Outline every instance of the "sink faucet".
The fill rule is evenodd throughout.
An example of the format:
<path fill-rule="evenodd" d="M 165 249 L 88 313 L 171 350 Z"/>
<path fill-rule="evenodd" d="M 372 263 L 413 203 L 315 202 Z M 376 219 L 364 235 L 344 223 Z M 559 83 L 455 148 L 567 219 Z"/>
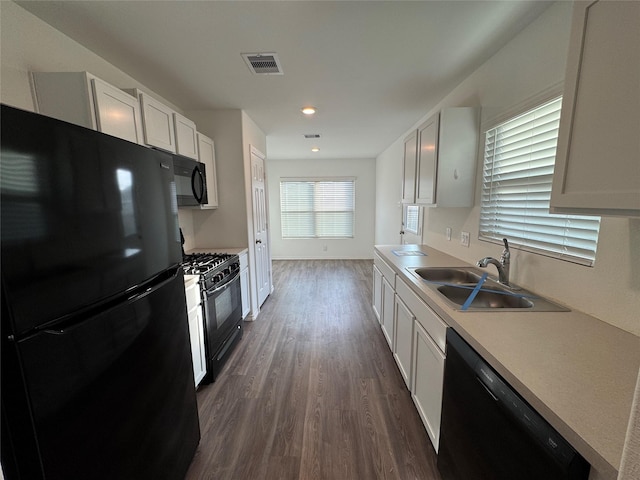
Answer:
<path fill-rule="evenodd" d="M 495 265 L 498 271 L 499 278 L 498 282 L 506 286 L 509 286 L 510 257 L 510 252 L 507 239 L 503 238 L 504 245 L 505 247 L 502 252 L 501 257 L 499 261 L 492 257 L 485 257 L 477 262 L 477 266 L 484 268 L 489 264 Z"/>

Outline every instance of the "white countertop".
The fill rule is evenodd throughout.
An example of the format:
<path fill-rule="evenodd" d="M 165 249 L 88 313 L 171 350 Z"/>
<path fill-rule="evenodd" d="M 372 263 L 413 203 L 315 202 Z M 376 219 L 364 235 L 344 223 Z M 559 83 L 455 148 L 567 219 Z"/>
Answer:
<path fill-rule="evenodd" d="M 543 416 L 560 433 L 584 456 L 604 478 L 614 478 L 619 468 L 634 391 L 640 365 L 640 338 L 588 315 L 574 310 L 566 312 L 489 311 L 485 312 L 452 310 L 441 296 L 427 287 L 424 282 L 409 273 L 405 267 L 446 267 L 471 266 L 465 262 L 423 245 L 385 245 L 375 247 L 376 252 L 385 260 L 410 288 L 451 326 Z M 400 256 L 393 252 L 418 250 L 427 256 Z"/>

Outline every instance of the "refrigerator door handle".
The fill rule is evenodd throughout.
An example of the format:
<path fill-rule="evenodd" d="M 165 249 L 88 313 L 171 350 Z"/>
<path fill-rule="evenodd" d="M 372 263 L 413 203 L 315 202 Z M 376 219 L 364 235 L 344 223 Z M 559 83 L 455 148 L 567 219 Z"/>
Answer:
<path fill-rule="evenodd" d="M 94 316 L 98 313 L 105 313 L 110 311 L 123 305 L 132 303 L 147 296 L 170 282 L 180 273 L 180 269 L 176 269 L 153 279 L 135 289 L 120 296 L 81 312 L 67 316 L 71 318 L 58 319 L 39 331 L 49 334 L 58 335 L 68 334 L 77 328 L 83 325 L 86 320 Z"/>

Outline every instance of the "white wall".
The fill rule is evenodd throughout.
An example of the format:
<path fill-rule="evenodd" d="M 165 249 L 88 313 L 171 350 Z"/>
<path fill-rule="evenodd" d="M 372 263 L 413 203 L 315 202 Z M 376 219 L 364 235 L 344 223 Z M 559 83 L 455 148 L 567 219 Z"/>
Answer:
<path fill-rule="evenodd" d="M 208 110 L 187 112 L 189 118 L 197 124 L 198 130 L 213 139 L 216 158 L 217 183 L 219 208 L 213 210 L 193 211 L 193 244 L 198 247 L 247 247 L 246 203 L 244 193 L 244 168 L 242 130 L 242 112 L 236 109 L 231 110 Z M 183 219 L 181 215 L 181 227 Z"/>
<path fill-rule="evenodd" d="M 632 333 L 640 336 L 640 322 L 637 315 L 640 310 L 640 219 L 602 218 L 595 266 L 591 268 L 517 250 L 512 252 L 511 276 L 515 282 Z M 481 106 L 483 126 L 502 116 L 524 102 L 544 92 L 560 87 L 563 81 L 571 19 L 571 2 L 558 2 L 552 6 L 495 55 L 444 98 L 432 111 L 426 112 L 414 127 L 442 108 L 460 106 Z M 478 171 L 475 208 L 438 208 L 426 210 L 423 234 L 424 243 L 471 263 L 487 255 L 498 256 L 501 250 L 499 245 L 478 241 L 480 168 Z M 400 180 L 402 168 L 402 143 L 403 135 L 377 158 L 378 194 L 376 244 L 395 243 L 397 226 L 390 221 L 399 216 Z M 462 247 L 458 241 L 461 231 L 471 232 L 471 244 L 469 248 Z M 444 236 L 447 225 L 453 229 L 453 239 L 449 243 Z"/>
<path fill-rule="evenodd" d="M 116 67 L 78 43 L 53 28 L 11 1 L 0 1 L 0 79 L 0 101 L 8 105 L 31 111 L 35 110 L 30 88 L 28 71 L 88 71 L 109 83 L 121 88 L 138 88 L 152 95 L 182 114 L 179 107 L 152 92 L 145 86 Z"/>
<path fill-rule="evenodd" d="M 373 257 L 375 200 L 375 161 L 371 159 L 331 160 L 319 159 L 317 160 L 267 160 L 267 168 L 269 197 L 272 257 L 278 259 L 368 259 Z M 282 177 L 326 177 L 324 176 L 356 177 L 355 229 L 353 238 L 347 239 L 283 239 L 281 233 L 280 201 L 279 182 Z"/>

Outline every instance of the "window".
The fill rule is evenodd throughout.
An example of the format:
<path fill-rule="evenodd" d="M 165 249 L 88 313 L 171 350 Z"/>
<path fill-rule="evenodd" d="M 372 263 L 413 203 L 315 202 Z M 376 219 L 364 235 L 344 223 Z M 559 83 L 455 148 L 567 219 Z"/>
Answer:
<path fill-rule="evenodd" d="M 561 105 L 561 98 L 557 98 L 486 131 L 480 222 L 480 239 L 502 243 L 502 238 L 506 236 L 511 244 L 519 246 L 523 249 L 586 265 L 594 265 L 600 217 L 549 214 L 549 206 L 556 151 Z"/>
<path fill-rule="evenodd" d="M 310 178 L 308 179 L 288 179 L 280 181 L 281 214 L 282 238 L 353 238 L 355 194 L 355 180 L 351 178 Z"/>
<path fill-rule="evenodd" d="M 417 235 L 421 235 L 421 207 L 417 205 L 404 205 L 404 221 L 403 223 L 404 227 L 404 231 L 410 233 Z"/>

